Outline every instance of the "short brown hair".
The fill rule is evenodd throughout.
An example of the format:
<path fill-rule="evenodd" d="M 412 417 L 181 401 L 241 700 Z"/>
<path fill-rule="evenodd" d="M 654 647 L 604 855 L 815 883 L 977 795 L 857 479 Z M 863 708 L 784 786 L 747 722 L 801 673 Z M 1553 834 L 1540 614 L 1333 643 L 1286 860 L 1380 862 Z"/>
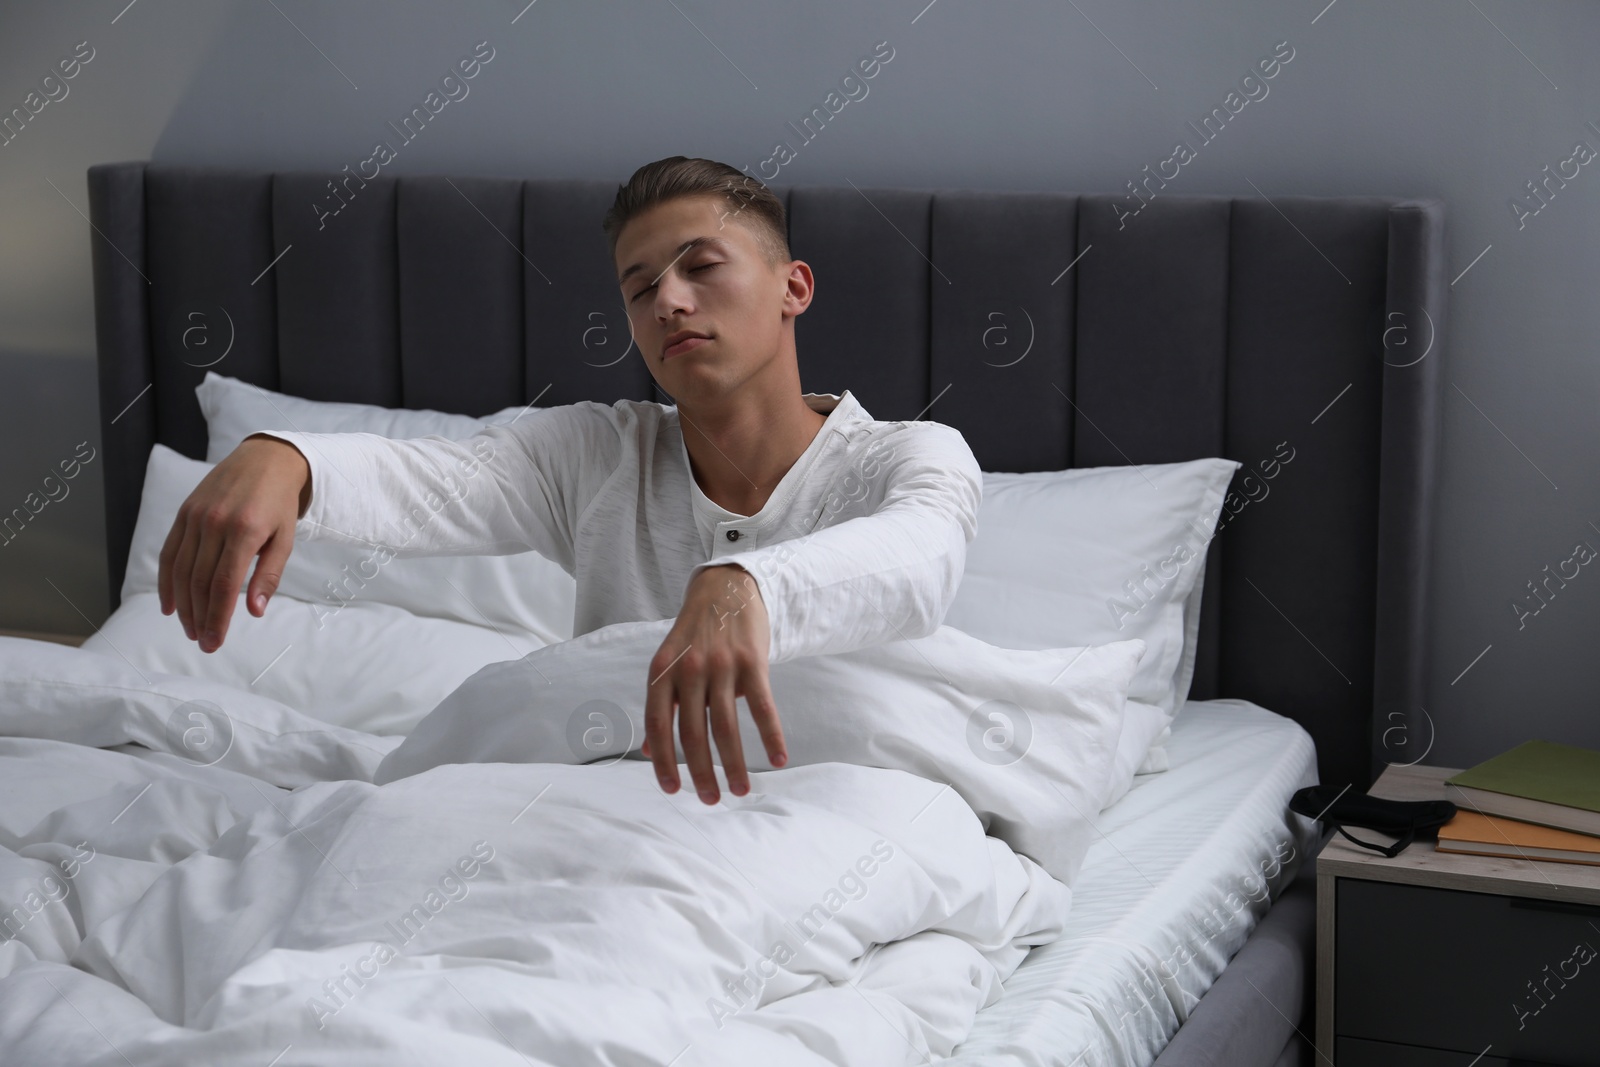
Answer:
<path fill-rule="evenodd" d="M 628 222 L 652 206 L 676 198 L 694 195 L 719 195 L 729 207 L 727 218 L 737 218 L 747 223 L 770 264 L 776 265 L 792 259 L 787 239 L 786 213 L 782 202 L 765 184 L 723 162 L 675 155 L 639 167 L 625 185 L 620 186 L 613 204 L 601 221 L 613 260 L 621 231 Z"/>

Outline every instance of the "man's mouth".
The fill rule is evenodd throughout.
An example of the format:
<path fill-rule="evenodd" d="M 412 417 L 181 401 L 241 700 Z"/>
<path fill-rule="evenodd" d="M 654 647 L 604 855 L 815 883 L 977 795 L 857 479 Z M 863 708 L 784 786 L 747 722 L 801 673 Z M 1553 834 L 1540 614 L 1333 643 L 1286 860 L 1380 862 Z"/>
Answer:
<path fill-rule="evenodd" d="M 694 331 L 679 331 L 668 336 L 663 351 L 663 359 L 670 358 L 690 351 L 708 341 L 709 337 Z"/>

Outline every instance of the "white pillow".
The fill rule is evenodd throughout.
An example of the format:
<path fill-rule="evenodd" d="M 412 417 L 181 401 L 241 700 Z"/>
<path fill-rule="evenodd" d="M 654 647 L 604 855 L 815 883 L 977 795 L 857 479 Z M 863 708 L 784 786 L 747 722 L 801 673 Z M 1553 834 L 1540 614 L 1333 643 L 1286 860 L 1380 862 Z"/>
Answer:
<path fill-rule="evenodd" d="M 509 422 L 525 411 L 537 411 L 541 408 L 515 405 L 481 418 L 422 409 L 392 409 L 374 405 L 310 400 L 277 392 L 209 371 L 195 391 L 208 426 L 207 462 L 218 463 L 251 433 L 264 430 L 294 430 L 308 432 L 369 432 L 392 438 L 414 438 L 437 434 L 456 440 L 474 436 L 488 425 Z"/>
<path fill-rule="evenodd" d="M 270 600 L 264 617 L 251 616 L 240 593 L 223 646 L 208 655 L 184 635 L 179 617 L 161 615 L 157 592 L 131 594 L 83 646 L 143 670 L 219 682 L 266 697 L 322 722 L 375 734 L 405 734 L 465 679 L 485 665 L 524 655 L 539 644 L 527 634 L 419 616 L 385 603 L 357 600 L 332 613 L 280 593 Z"/>
<path fill-rule="evenodd" d="M 1161 744 L 1170 734 L 1169 720 L 1161 709 L 1129 698 L 1125 705 L 1122 725 L 1107 791 L 1102 800 L 1102 808 L 1107 807 L 1119 800 L 1132 787 L 1134 776 L 1168 770 L 1168 754 Z"/>
<path fill-rule="evenodd" d="M 1003 648 L 1036 649 L 1095 644 L 1138 637 L 1148 649 L 1129 690 L 1129 699 L 1161 709 L 1168 727 L 1187 696 L 1194 669 L 1206 553 L 1237 461 L 1208 458 L 1179 463 L 1030 473 L 985 473 L 977 536 L 968 546 L 964 578 L 943 623 Z M 1164 731 L 1157 736 L 1143 772 L 1165 767 Z"/>
<path fill-rule="evenodd" d="M 1070 884 L 1092 839 L 1092 821 L 1118 783 L 1111 782 L 1127 690 L 1145 646 L 1139 639 L 1088 647 L 1027 651 L 996 648 L 946 625 L 927 638 L 893 641 L 852 652 L 796 659 L 772 665 L 768 676 L 785 737 L 789 767 L 835 762 L 903 770 L 949 786 L 978 813 L 988 832 Z M 378 768 L 373 780 L 380 785 L 448 762 L 583 762 L 622 758 L 641 746 L 648 664 L 675 621 L 668 619 L 614 624 L 512 661 L 486 666 L 449 695 Z M 753 771 L 771 769 L 745 700 L 739 699 L 739 723 L 746 765 Z M 939 803 L 940 790 L 929 787 L 929 803 Z"/>
<path fill-rule="evenodd" d="M 372 550 L 301 539 L 296 541 L 276 595 L 292 597 L 317 606 L 320 612 L 335 615 L 346 609 L 340 606 L 365 601 L 391 605 L 419 615 L 507 631 L 512 638 L 543 645 L 571 637 L 576 595 L 575 579 L 558 564 L 533 551 L 502 556 L 394 557 L 380 566 Z M 151 451 L 121 596 L 158 591 L 159 555 L 180 505 L 214 464 L 193 460 L 159 443 Z"/>

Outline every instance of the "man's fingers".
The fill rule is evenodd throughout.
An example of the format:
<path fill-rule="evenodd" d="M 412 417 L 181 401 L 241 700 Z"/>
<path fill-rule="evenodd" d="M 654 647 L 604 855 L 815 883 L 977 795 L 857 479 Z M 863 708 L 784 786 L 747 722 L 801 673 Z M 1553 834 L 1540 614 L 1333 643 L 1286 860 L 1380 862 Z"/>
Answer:
<path fill-rule="evenodd" d="M 187 522 L 181 510 L 170 528 L 159 555 L 158 576 L 158 592 L 161 612 L 165 615 L 172 614 L 176 607 L 176 598 L 174 594 L 174 574 L 179 549 L 182 543 Z"/>
<path fill-rule="evenodd" d="M 202 650 L 208 652 L 216 645 L 207 637 L 214 578 L 225 543 L 220 531 L 209 523 L 201 526 L 189 584 L 190 616 L 191 626 Z"/>
<path fill-rule="evenodd" d="M 247 526 L 225 528 L 223 542 L 211 583 L 206 619 L 202 632 L 215 634 L 213 648 L 220 647 L 225 639 L 232 613 L 235 608 L 240 590 L 244 586 L 251 562 L 261 548 L 259 531 Z"/>
<path fill-rule="evenodd" d="M 193 571 L 200 540 L 199 522 L 192 515 L 184 521 L 184 528 L 175 559 L 172 579 L 175 608 L 187 638 L 193 641 L 196 637 L 194 614 L 191 608 L 191 588 Z"/>
<path fill-rule="evenodd" d="M 775 768 L 783 767 L 787 761 L 787 753 L 777 707 L 770 689 L 766 662 L 759 662 L 747 673 L 744 694 L 752 716 L 760 734 L 770 765 Z"/>
<path fill-rule="evenodd" d="M 260 556 L 249 585 L 247 597 L 247 610 L 258 617 L 264 614 L 266 602 L 275 593 L 292 550 L 294 531 L 294 524 L 286 524 L 278 529 L 261 549 Z"/>
<path fill-rule="evenodd" d="M 732 668 L 713 674 L 708 683 L 711 731 L 717 747 L 730 792 L 737 796 L 742 796 L 749 792 L 749 783 L 738 725 L 738 712 L 735 693 L 736 677 Z"/>
<path fill-rule="evenodd" d="M 680 661 L 676 686 L 678 703 L 678 728 L 684 751 L 684 759 L 687 764 L 698 795 L 705 803 L 714 804 L 720 798 L 710 750 L 706 716 L 707 689 L 705 667 L 694 659 L 692 651 Z"/>
<path fill-rule="evenodd" d="M 658 667 L 653 661 L 648 683 L 645 713 L 646 747 L 663 790 L 668 793 L 675 793 L 679 787 L 676 758 L 672 738 L 673 712 L 673 682 L 670 667 L 664 663 Z"/>

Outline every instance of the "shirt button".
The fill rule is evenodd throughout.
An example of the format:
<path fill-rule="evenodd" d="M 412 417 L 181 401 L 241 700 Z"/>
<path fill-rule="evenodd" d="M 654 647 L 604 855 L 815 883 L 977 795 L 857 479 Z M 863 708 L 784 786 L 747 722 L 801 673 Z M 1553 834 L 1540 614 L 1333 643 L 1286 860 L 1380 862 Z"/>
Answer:
<path fill-rule="evenodd" d="M 736 529 L 731 529 L 726 532 L 727 540 L 732 541 L 738 540 L 740 536 L 740 531 Z"/>

